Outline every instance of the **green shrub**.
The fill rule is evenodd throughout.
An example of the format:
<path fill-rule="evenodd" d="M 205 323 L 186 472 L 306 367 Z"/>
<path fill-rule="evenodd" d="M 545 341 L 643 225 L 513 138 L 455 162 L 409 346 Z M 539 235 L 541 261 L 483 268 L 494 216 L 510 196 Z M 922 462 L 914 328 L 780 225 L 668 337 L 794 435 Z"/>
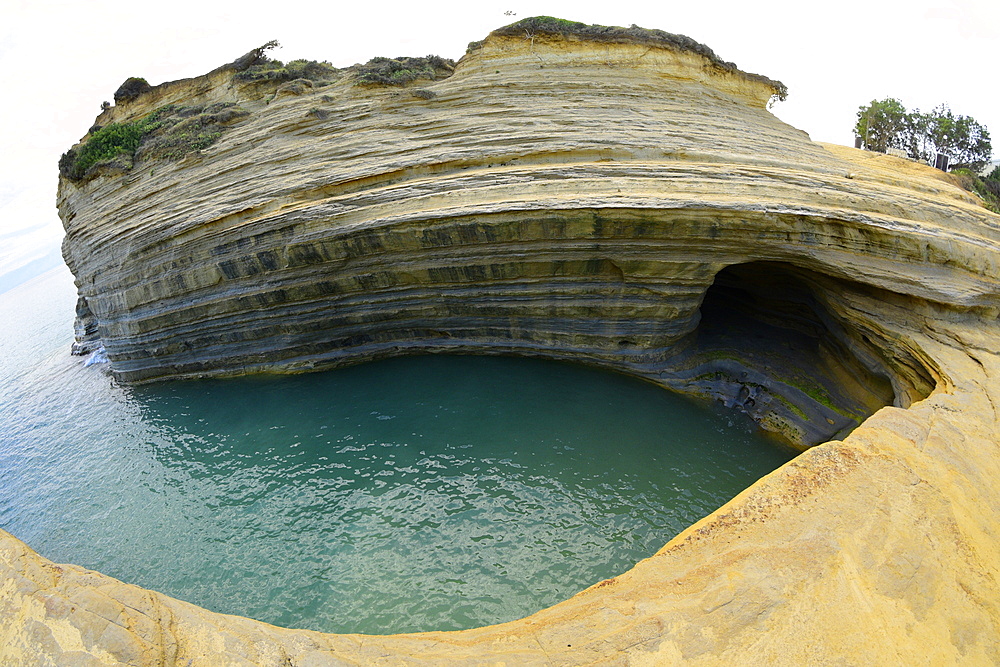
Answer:
<path fill-rule="evenodd" d="M 364 65 L 356 65 L 346 70 L 354 73 L 358 82 L 367 84 L 403 86 L 417 79 L 437 80 L 451 75 L 456 62 L 434 55 L 424 57 L 374 58 Z M 317 83 L 331 82 L 341 77 L 345 71 L 334 67 L 330 63 L 305 60 L 293 60 L 286 64 L 266 57 L 263 50 L 258 49 L 232 64 L 237 71 L 233 76 L 234 81 L 253 82 L 275 81 L 280 82 L 304 79 Z"/>
<path fill-rule="evenodd" d="M 400 57 L 396 58 L 378 57 L 372 59 L 365 64 L 353 67 L 357 81 L 361 83 L 380 85 L 403 86 L 415 80 L 424 79 L 432 81 L 449 76 L 454 71 L 455 62 L 432 54 L 425 57 Z"/>
<path fill-rule="evenodd" d="M 241 72 L 255 65 L 269 60 L 269 57 L 265 54 L 269 51 L 276 48 L 280 48 L 280 43 L 276 40 L 271 40 L 263 45 L 248 52 L 228 65 L 227 67 L 235 70 Z"/>
<path fill-rule="evenodd" d="M 93 132 L 81 146 L 68 150 L 59 160 L 60 173 L 69 180 L 78 181 L 91 177 L 99 166 L 115 166 L 128 171 L 136 159 L 159 159 L 176 160 L 188 154 L 208 147 L 220 137 L 225 126 L 248 116 L 249 112 L 230 102 L 206 106 L 183 106 L 167 105 L 136 121 L 128 123 L 112 123 Z"/>
<path fill-rule="evenodd" d="M 979 180 L 980 186 L 977 191 L 988 203 L 988 207 L 996 212 L 1000 213 L 1000 179 L 994 179 L 988 178 Z"/>
<path fill-rule="evenodd" d="M 62 156 L 59 163 L 60 173 L 71 180 L 80 180 L 97 164 L 125 157 L 130 161 L 148 128 L 150 120 L 137 121 L 139 122 L 121 124 L 112 123 L 94 132 L 80 149 L 72 149 Z"/>
<path fill-rule="evenodd" d="M 320 82 L 334 80 L 340 76 L 340 71 L 329 63 L 299 59 L 290 61 L 287 65 L 278 60 L 265 59 L 235 74 L 233 79 L 237 81 L 255 82 L 262 81 L 291 81 L 297 79 L 305 79 L 315 82 Z"/>
<path fill-rule="evenodd" d="M 998 165 L 986 176 L 985 180 L 989 181 L 1000 182 L 1000 165 Z"/>
<path fill-rule="evenodd" d="M 247 68 L 247 69 L 237 73 L 233 78 L 242 81 L 277 80 L 286 78 L 287 73 L 284 69 L 284 65 L 281 61 L 277 60 L 266 59 Z"/>
<path fill-rule="evenodd" d="M 975 193 L 981 198 L 985 207 L 995 213 L 1000 214 L 1000 181 L 992 180 L 989 176 L 985 179 L 981 178 L 972 171 L 966 168 L 954 169 L 949 173 L 956 178 L 958 185 L 967 190 Z"/>

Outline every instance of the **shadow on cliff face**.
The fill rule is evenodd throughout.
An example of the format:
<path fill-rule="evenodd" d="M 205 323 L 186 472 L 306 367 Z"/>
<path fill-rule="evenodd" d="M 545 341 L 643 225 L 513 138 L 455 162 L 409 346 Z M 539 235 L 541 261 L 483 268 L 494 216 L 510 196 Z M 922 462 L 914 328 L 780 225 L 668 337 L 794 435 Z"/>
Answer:
<path fill-rule="evenodd" d="M 934 387 L 933 375 L 912 352 L 901 347 L 855 306 L 860 302 L 880 302 L 893 295 L 864 285 L 775 262 L 755 262 L 731 266 L 719 272 L 702 300 L 700 325 L 689 339 L 689 345 L 671 365 L 679 370 L 667 383 L 678 389 L 716 398 L 751 415 L 759 424 L 801 447 L 843 437 L 881 407 L 889 405 L 907 405 L 926 396 Z"/>

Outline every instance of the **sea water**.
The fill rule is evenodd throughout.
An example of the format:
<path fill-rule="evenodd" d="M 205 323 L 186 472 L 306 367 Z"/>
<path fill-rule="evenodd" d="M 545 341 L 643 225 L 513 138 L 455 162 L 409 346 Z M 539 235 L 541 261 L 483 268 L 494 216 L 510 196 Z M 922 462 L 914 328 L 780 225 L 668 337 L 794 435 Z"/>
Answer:
<path fill-rule="evenodd" d="M 709 408 L 632 378 L 575 365 L 519 358 L 423 356 L 376 362 L 323 373 L 123 386 L 109 377 L 106 364 L 69 356 L 75 296 L 69 272 L 62 268 L 0 296 L 0 526 L 55 562 L 70 562 L 219 611 L 286 626 L 336 632 L 386 633 L 466 628 L 516 619 L 563 600 L 588 586 L 621 573 L 794 455 L 755 432 L 739 415 Z"/>

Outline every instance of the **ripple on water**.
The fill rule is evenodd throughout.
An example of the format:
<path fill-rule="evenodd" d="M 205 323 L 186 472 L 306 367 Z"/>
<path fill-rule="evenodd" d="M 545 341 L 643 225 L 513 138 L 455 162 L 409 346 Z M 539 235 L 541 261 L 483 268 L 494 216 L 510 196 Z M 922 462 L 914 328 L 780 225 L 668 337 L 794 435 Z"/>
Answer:
<path fill-rule="evenodd" d="M 52 560 L 71 562 L 220 611 L 246 615 L 276 624 L 330 631 L 377 633 L 463 628 L 511 620 L 549 606 L 602 579 L 619 574 L 794 454 L 755 434 L 740 419 L 701 407 L 643 382 L 589 368 L 538 360 L 482 357 L 413 357 L 304 376 L 176 383 L 126 389 L 109 380 L 102 366 L 68 356 L 74 301 L 71 280 L 59 273 L 0 298 L 0 323 L 31 307 L 23 327 L 8 332 L 12 341 L 0 371 L 0 524 Z"/>

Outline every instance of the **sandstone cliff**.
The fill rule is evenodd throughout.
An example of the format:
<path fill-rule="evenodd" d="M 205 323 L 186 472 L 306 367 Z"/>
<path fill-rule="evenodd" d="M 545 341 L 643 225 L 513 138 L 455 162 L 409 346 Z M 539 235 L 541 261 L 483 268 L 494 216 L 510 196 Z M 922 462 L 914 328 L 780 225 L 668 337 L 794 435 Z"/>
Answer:
<path fill-rule="evenodd" d="M 65 258 L 78 279 L 80 342 L 105 347 L 116 376 L 126 382 L 258 372 L 294 372 L 419 351 L 533 354 L 605 365 L 687 392 L 720 398 L 801 447 L 815 446 L 679 536 L 633 570 L 521 621 L 471 631 L 386 637 L 328 636 L 219 615 L 70 566 L 52 565 L 9 536 L 3 539 L 4 617 L 20 619 L 2 632 L 9 662 L 30 664 L 33 656 L 86 655 L 109 664 L 320 664 L 484 662 L 515 664 L 828 664 L 1000 663 L 997 414 L 1000 220 L 933 170 L 898 159 L 816 144 L 766 111 L 781 84 L 739 71 L 692 44 L 663 38 L 505 30 L 472 47 L 451 74 L 398 87 L 363 83 L 354 72 L 330 72 L 320 81 L 241 80 L 235 66 L 154 89 L 104 112 L 98 124 L 141 120 L 166 104 L 241 109 L 222 124 L 216 142 L 173 162 L 142 157 L 60 184 L 59 205 L 66 229 Z"/>
<path fill-rule="evenodd" d="M 147 122 L 168 105 L 208 112 L 222 137 L 208 148 L 174 161 L 155 160 L 141 148 L 124 168 L 114 162 L 86 180 L 61 180 L 59 207 L 66 224 L 65 259 L 78 277 L 83 350 L 102 343 L 118 377 L 127 382 L 252 372 L 309 370 L 417 351 L 537 354 L 609 365 L 685 391 L 715 396 L 750 412 L 762 425 L 796 444 L 809 445 L 846 433 L 883 404 L 906 406 L 932 389 L 934 372 L 905 343 L 845 300 L 848 293 L 879 290 L 968 307 L 994 304 L 994 258 L 975 251 L 985 213 L 954 197 L 929 198 L 900 185 L 849 176 L 854 168 L 767 113 L 766 103 L 784 87 L 700 52 L 654 38 L 604 41 L 507 30 L 474 47 L 450 77 L 399 87 L 365 84 L 356 73 L 325 70 L 317 81 L 247 78 L 233 65 L 196 79 L 165 84 L 106 111 L 97 124 Z M 952 270 L 927 272 L 947 257 Z"/>

